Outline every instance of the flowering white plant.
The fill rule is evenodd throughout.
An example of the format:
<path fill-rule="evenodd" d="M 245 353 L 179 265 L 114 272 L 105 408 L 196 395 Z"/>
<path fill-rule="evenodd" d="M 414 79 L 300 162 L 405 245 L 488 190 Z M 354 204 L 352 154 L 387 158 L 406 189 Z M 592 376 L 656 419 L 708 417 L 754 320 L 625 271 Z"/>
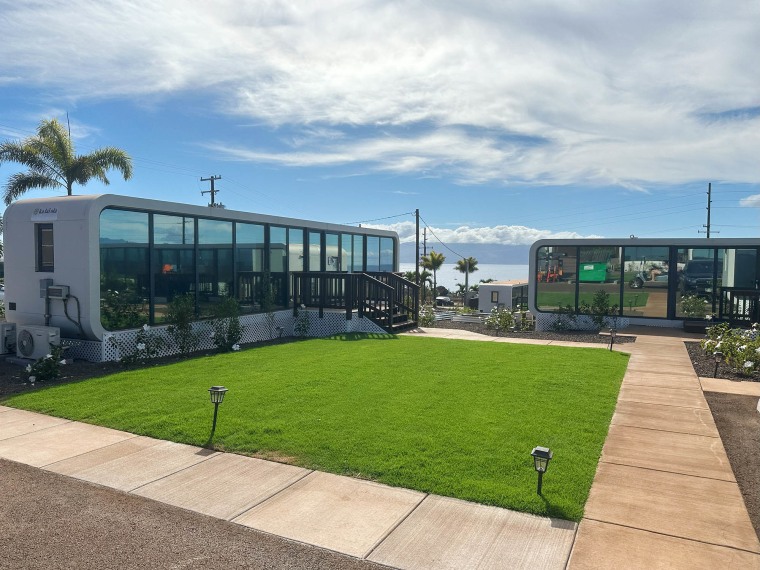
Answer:
<path fill-rule="evenodd" d="M 235 344 L 231 347 L 233 351 L 239 351 L 240 349 L 240 348 L 239 344 Z"/>
<path fill-rule="evenodd" d="M 145 343 L 138 343 L 136 346 L 137 350 L 141 351 L 145 350 L 146 346 Z"/>

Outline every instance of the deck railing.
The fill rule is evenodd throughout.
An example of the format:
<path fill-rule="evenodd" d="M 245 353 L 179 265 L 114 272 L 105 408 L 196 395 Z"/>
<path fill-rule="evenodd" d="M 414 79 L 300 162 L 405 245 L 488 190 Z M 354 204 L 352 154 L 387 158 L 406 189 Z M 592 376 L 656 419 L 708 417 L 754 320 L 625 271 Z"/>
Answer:
<path fill-rule="evenodd" d="M 752 289 L 728 287 L 722 287 L 720 291 L 719 300 L 718 320 L 728 321 L 730 325 L 750 325 L 754 323 L 760 322 L 760 290 L 756 289 Z"/>
<path fill-rule="evenodd" d="M 416 323 L 419 309 L 419 286 L 391 273 L 340 273 L 318 272 L 292 272 L 292 286 L 294 314 L 301 305 L 312 308 L 318 308 L 321 318 L 325 309 L 345 310 L 347 320 L 351 319 L 355 310 L 360 318 L 365 317 L 369 318 L 387 330 L 393 330 L 394 326 L 404 321 L 408 323 Z"/>

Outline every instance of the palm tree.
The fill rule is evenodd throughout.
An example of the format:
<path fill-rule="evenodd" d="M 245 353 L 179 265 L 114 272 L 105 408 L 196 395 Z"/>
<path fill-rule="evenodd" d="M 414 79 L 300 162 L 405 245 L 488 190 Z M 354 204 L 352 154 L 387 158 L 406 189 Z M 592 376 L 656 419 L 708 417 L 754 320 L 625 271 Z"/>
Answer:
<path fill-rule="evenodd" d="M 456 269 L 460 272 L 465 274 L 465 278 L 464 297 L 463 302 L 465 307 L 467 306 L 467 302 L 468 280 L 469 274 L 474 272 L 478 270 L 477 265 L 478 261 L 474 257 L 469 257 L 458 260 L 456 264 Z"/>
<path fill-rule="evenodd" d="M 28 171 L 12 175 L 4 187 L 4 201 L 7 206 L 24 193 L 34 189 L 65 188 L 70 197 L 74 183 L 84 185 L 94 177 L 107 185 L 109 181 L 105 172 L 110 169 L 117 169 L 126 181 L 132 176 L 132 160 L 123 150 L 112 147 L 98 149 L 87 155 L 77 155 L 69 133 L 64 128 L 56 119 L 41 121 L 36 135 L 20 141 L 6 141 L 0 144 L 0 165 L 4 162 L 16 162 L 27 167 Z"/>
<path fill-rule="evenodd" d="M 422 257 L 422 265 L 424 268 L 433 272 L 433 290 L 437 292 L 437 271 L 443 264 L 445 260 L 445 256 L 441 253 L 437 253 L 433 250 L 431 250 L 430 254 Z"/>

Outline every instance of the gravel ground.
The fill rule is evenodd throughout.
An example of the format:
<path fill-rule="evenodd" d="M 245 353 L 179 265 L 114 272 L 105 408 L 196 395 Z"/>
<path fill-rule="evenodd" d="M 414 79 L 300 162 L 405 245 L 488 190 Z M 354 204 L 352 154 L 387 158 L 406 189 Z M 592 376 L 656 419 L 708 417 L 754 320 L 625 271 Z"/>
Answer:
<path fill-rule="evenodd" d="M 228 522 L 13 462 L 0 459 L 0 538 L 0 568 L 5 569 L 177 569 L 287 569 L 380 570 L 387 567 L 281 538 Z"/>

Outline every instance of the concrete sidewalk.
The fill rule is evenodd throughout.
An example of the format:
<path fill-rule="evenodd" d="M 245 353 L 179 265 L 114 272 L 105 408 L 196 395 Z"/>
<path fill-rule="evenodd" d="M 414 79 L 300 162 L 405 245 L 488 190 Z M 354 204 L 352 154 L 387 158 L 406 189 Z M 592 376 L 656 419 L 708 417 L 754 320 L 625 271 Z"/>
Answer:
<path fill-rule="evenodd" d="M 621 567 L 632 568 L 760 568 L 760 544 L 749 517 L 718 432 L 681 338 L 651 334 L 638 336 L 635 345 L 624 345 L 632 354 L 612 421 L 569 564 L 572 569 Z"/>
<path fill-rule="evenodd" d="M 576 523 L 540 517 L 301 468 L 159 440 L 0 406 L 0 457 L 222 519 L 279 536 L 394 567 L 414 569 L 502 568 L 565 568 L 577 529 Z"/>

